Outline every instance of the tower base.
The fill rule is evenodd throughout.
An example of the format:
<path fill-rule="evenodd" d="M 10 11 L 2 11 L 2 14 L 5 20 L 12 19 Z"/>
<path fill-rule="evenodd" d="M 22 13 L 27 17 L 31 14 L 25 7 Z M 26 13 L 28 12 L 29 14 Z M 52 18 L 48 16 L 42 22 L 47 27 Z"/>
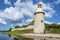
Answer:
<path fill-rule="evenodd" d="M 41 28 L 42 29 L 38 28 L 34 28 L 34 33 L 37 33 L 44 34 L 44 27 L 43 29 Z"/>

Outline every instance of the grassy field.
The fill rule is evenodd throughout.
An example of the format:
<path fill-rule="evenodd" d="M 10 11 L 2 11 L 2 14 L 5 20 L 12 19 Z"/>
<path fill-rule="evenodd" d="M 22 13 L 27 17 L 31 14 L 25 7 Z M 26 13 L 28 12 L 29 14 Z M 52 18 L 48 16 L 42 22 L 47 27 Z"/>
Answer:
<path fill-rule="evenodd" d="M 60 34 L 60 28 L 54 28 L 48 33 Z"/>
<path fill-rule="evenodd" d="M 29 33 L 33 32 L 33 29 L 28 29 L 26 30 L 21 30 L 9 31 L 6 33 L 11 34 L 20 34 Z"/>
<path fill-rule="evenodd" d="M 25 30 L 18 30 L 6 32 L 9 34 L 20 34 L 29 33 L 33 33 L 33 29 L 29 29 Z M 53 29 L 48 32 L 49 33 L 60 34 L 60 29 L 58 28 L 51 28 Z M 47 29 L 49 28 L 44 29 L 47 31 L 49 31 Z"/>

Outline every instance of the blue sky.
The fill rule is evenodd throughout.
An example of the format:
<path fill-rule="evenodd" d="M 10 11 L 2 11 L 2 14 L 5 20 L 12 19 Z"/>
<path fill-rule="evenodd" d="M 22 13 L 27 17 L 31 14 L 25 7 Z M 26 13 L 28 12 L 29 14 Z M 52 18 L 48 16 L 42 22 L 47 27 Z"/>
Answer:
<path fill-rule="evenodd" d="M 39 3 L 42 1 L 43 9 L 43 10 L 45 13 L 45 23 L 49 23 L 49 24 L 53 23 L 60 24 L 60 0 L 4 0 L 0 0 L 0 30 L 7 30 L 13 26 L 20 25 L 20 26 L 24 24 L 25 25 L 29 24 L 29 21 L 30 23 L 33 19 L 34 21 L 34 13 L 37 9 L 38 2 Z"/>

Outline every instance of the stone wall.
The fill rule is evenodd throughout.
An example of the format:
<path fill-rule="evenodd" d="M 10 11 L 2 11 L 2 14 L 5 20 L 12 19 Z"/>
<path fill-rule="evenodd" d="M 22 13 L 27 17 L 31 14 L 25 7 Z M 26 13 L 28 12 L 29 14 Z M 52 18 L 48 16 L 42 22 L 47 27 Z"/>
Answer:
<path fill-rule="evenodd" d="M 30 25 L 24 28 L 12 28 L 12 31 L 19 30 L 21 30 L 32 29 L 34 28 L 34 25 Z"/>

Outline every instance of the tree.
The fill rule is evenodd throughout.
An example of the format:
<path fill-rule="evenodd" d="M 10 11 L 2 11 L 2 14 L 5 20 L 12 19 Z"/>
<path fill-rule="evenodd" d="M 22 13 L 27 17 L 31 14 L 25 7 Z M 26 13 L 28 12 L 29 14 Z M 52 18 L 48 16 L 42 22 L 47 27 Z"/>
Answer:
<path fill-rule="evenodd" d="M 45 23 L 45 27 L 48 28 L 49 26 L 49 24 Z"/>
<path fill-rule="evenodd" d="M 60 28 L 60 24 L 56 26 L 58 27 L 59 28 Z"/>
<path fill-rule="evenodd" d="M 53 28 L 57 28 L 57 24 L 50 24 L 50 27 Z"/>
<path fill-rule="evenodd" d="M 26 25 L 22 25 L 22 27 L 28 27 Z"/>
<path fill-rule="evenodd" d="M 13 29 L 11 28 L 7 31 L 11 31 Z"/>
<path fill-rule="evenodd" d="M 32 22 L 31 21 L 29 25 L 33 25 L 34 23 L 34 19 Z"/>
<path fill-rule="evenodd" d="M 20 28 L 20 26 L 15 26 L 15 28 Z"/>

